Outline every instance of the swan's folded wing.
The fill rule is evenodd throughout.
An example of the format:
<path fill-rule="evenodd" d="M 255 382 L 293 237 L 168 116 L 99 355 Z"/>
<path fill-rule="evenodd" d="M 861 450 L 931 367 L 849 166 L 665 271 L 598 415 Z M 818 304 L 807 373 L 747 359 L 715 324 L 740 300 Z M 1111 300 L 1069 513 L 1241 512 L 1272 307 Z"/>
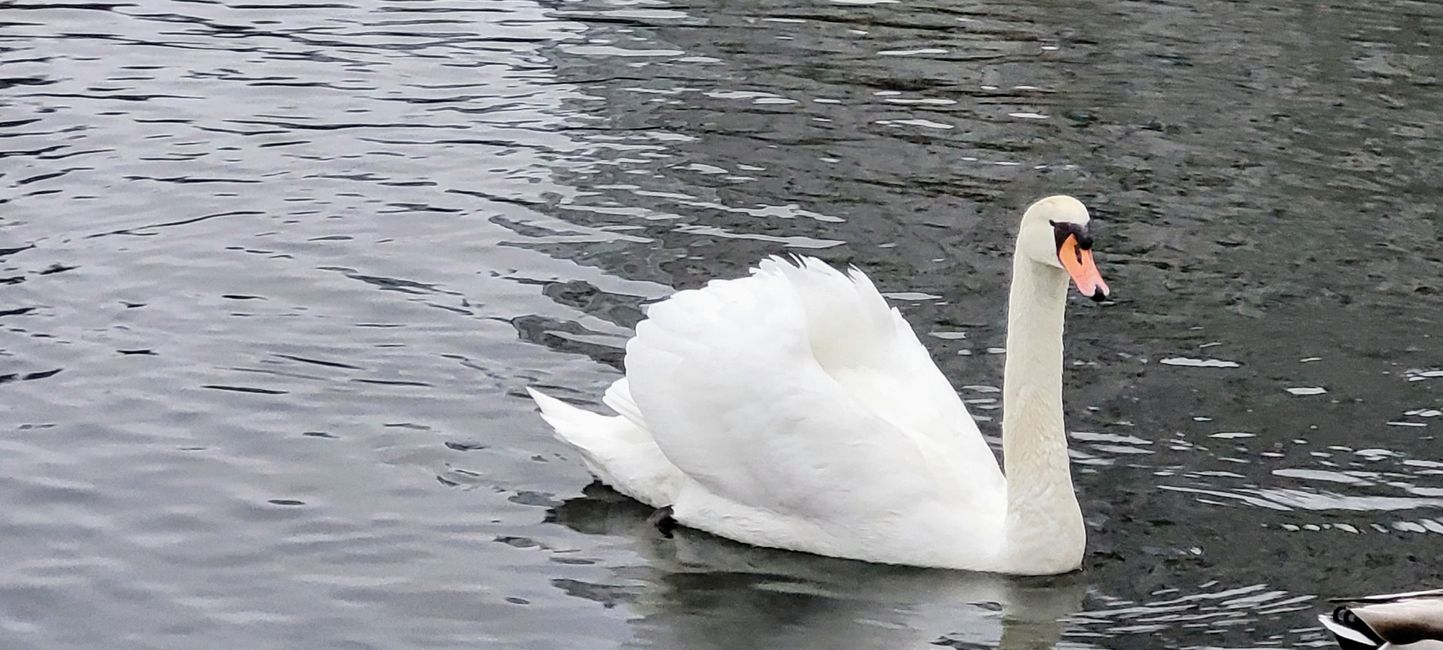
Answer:
<path fill-rule="evenodd" d="M 969 475 L 971 488 L 1004 490 L 1003 478 L 994 456 L 960 398 L 898 310 L 889 307 L 868 276 L 853 267 L 846 276 L 814 258 L 801 258 L 797 267 L 774 258 L 763 263 L 757 275 L 790 288 L 795 302 L 803 307 L 808 341 L 815 361 L 840 385 L 846 396 L 895 427 L 921 439 L 920 443 L 944 457 L 951 473 Z"/>
<path fill-rule="evenodd" d="M 749 506 L 818 520 L 842 522 L 855 517 L 884 518 L 903 508 L 929 507 L 995 509 L 1003 486 L 996 462 L 964 408 L 900 317 L 888 309 L 869 282 L 857 282 L 811 259 L 800 268 L 772 259 L 750 278 L 712 282 L 703 290 L 684 291 L 654 306 L 627 348 L 626 364 L 631 393 L 660 449 L 679 469 L 717 496 Z"/>

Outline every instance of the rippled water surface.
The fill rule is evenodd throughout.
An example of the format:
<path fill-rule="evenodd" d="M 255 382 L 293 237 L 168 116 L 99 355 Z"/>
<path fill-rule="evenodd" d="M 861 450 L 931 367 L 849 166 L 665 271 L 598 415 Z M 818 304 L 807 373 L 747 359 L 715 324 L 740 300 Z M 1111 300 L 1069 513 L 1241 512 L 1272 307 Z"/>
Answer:
<path fill-rule="evenodd" d="M 1328 596 L 1443 583 L 1443 190 L 1443 6 L 1429 2 L 848 2 L 757 0 L 149 0 L 58 3 L 0 2 L 0 609 L 0 638 L 6 648 L 100 647 L 953 648 L 1324 646 L 1312 619 Z M 795 250 L 866 268 L 914 324 L 989 435 L 997 432 L 1007 255 L 1018 212 L 1033 197 L 1073 192 L 1095 208 L 1100 262 L 1118 300 L 1071 306 L 1066 387 L 1076 475 L 1091 538 L 1085 572 L 1028 580 L 882 567 L 741 547 L 698 534 L 655 535 L 642 508 L 596 486 L 536 416 L 521 387 L 533 383 L 588 404 L 618 375 L 623 344 L 647 302 L 715 276 L 736 276 L 763 255 Z"/>

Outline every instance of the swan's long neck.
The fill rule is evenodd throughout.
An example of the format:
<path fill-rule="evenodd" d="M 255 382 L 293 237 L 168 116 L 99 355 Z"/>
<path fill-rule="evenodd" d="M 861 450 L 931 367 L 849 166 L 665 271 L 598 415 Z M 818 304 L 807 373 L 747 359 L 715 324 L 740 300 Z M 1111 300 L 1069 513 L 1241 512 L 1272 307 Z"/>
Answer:
<path fill-rule="evenodd" d="M 1003 454 L 1008 493 L 1007 552 L 1031 564 L 1044 560 L 1068 565 L 1061 570 L 1073 569 L 1080 560 L 1085 540 L 1085 531 L 1071 480 L 1062 405 L 1063 327 L 1068 278 L 1064 271 L 1032 262 L 1020 250 L 1015 254 L 1009 304 L 1003 396 Z"/>

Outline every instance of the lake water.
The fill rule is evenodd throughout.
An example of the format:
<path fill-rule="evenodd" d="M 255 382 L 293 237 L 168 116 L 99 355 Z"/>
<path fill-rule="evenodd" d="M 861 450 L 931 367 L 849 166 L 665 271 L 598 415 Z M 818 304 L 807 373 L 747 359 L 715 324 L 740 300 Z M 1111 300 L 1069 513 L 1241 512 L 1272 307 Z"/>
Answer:
<path fill-rule="evenodd" d="M 1313 620 L 1327 597 L 1443 583 L 1443 119 L 1443 5 L 1427 2 L 968 2 L 557 0 L 20 0 L 0 5 L 0 642 L 6 648 L 336 647 L 675 648 L 1227 648 L 1328 646 Z M 588 404 L 618 375 L 623 345 L 648 302 L 713 277 L 736 276 L 762 256 L 794 250 L 865 268 L 915 326 L 988 435 L 996 435 L 1010 233 L 1029 200 L 1065 191 L 1093 207 L 1099 263 L 1117 300 L 1070 306 L 1066 400 L 1075 475 L 1091 538 L 1084 572 L 1032 580 L 892 568 L 742 547 L 694 533 L 663 539 L 645 524 L 646 510 L 596 486 L 541 422 L 521 389 L 533 383 Z"/>

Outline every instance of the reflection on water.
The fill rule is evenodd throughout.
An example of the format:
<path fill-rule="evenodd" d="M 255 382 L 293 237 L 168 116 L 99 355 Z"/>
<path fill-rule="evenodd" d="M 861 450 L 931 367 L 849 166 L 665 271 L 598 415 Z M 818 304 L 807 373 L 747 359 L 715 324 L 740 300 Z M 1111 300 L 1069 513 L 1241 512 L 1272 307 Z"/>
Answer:
<path fill-rule="evenodd" d="M 557 586 L 569 594 L 613 604 L 619 593 L 637 616 L 638 636 L 656 647 L 697 648 L 821 648 L 854 647 L 878 648 L 942 646 L 961 648 L 1049 648 L 1060 642 L 1066 619 L 1080 610 L 1087 588 L 1083 573 L 1055 577 L 1023 578 L 882 566 L 744 546 L 684 528 L 671 538 L 663 538 L 646 520 L 651 510 L 595 484 L 583 498 L 570 499 L 550 512 L 549 519 L 585 534 L 626 537 L 640 561 L 615 571 L 616 586 L 557 581 Z"/>
<path fill-rule="evenodd" d="M 986 647 L 1299 647 L 1330 643 L 1312 624 L 1318 596 L 1389 591 L 1443 581 L 1442 357 L 1435 338 L 1443 294 L 1438 195 L 1443 11 L 1434 4 L 1395 0 L 1365 6 L 1286 2 L 1013 3 L 594 0 L 347 0 L 323 3 L 131 0 L 111 3 L 10 2 L 0 32 L 0 486 L 0 638 L 20 647 L 414 646 L 597 647 L 919 646 Z M 1118 300 L 1070 309 L 1066 390 L 1076 480 L 1089 527 L 1090 551 L 1081 575 L 1035 581 L 893 569 L 739 547 L 704 536 L 655 537 L 637 509 L 601 491 L 575 498 L 588 477 L 538 420 L 520 388 L 533 383 L 593 403 L 621 366 L 622 346 L 650 302 L 789 249 L 864 268 L 917 329 L 988 435 L 996 435 L 1010 229 L 1028 200 L 1058 191 L 1083 196 L 1097 215 L 1098 258 Z"/>

